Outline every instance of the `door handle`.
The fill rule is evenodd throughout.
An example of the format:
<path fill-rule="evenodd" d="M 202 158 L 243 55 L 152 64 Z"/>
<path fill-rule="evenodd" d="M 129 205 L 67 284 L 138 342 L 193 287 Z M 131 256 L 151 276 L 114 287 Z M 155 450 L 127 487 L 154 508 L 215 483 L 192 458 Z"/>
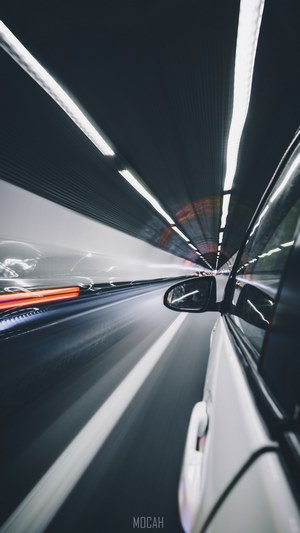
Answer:
<path fill-rule="evenodd" d="M 180 517 L 183 528 L 186 532 L 190 532 L 200 501 L 201 479 L 203 452 L 199 448 L 199 441 L 205 435 L 208 425 L 208 418 L 206 406 L 206 402 L 202 401 L 195 404 L 191 414 L 186 441 L 184 456 L 180 478 L 178 495 L 179 501 Z"/>

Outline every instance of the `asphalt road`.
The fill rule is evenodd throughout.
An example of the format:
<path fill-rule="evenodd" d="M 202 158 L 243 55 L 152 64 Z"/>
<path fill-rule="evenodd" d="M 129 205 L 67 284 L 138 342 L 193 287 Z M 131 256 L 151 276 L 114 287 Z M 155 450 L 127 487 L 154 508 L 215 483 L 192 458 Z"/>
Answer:
<path fill-rule="evenodd" d="M 201 398 L 208 355 L 210 331 L 217 317 L 216 313 L 197 314 L 175 313 L 163 306 L 162 299 L 165 288 L 154 286 L 145 288 L 137 288 L 97 297 L 78 305 L 58 306 L 52 314 L 38 323 L 32 322 L 28 328 L 1 341 L 1 488 L 1 523 L 6 523 L 0 530 L 12 533 L 47 531 L 55 533 L 79 532 L 124 533 L 136 529 L 142 516 L 161 521 L 164 531 L 174 533 L 182 531 L 177 512 L 177 487 L 187 427 L 192 406 Z"/>

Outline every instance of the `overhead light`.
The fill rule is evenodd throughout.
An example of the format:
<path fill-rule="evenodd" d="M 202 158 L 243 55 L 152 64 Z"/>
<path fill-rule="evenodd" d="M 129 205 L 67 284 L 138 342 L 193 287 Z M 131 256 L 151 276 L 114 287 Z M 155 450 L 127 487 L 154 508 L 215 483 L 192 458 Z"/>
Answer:
<path fill-rule="evenodd" d="M 280 245 L 280 246 L 285 247 L 289 247 L 293 245 L 294 243 L 293 239 L 292 241 L 287 242 Z"/>
<path fill-rule="evenodd" d="M 247 299 L 247 302 L 252 308 L 260 317 L 262 320 L 268 324 L 269 324 L 271 323 L 267 320 L 266 320 L 264 316 L 251 301 L 252 300 Z"/>
<path fill-rule="evenodd" d="M 187 293 L 173 300 L 172 299 L 172 304 L 179 301 L 183 300 L 188 297 L 199 293 L 199 290 L 194 290 L 194 291 Z"/>
<path fill-rule="evenodd" d="M 186 237 L 180 229 L 173 225 L 172 228 L 177 234 L 178 232 L 178 236 L 179 235 L 187 242 L 189 242 L 189 238 Z"/>
<path fill-rule="evenodd" d="M 193 244 L 189 243 L 188 242 L 188 246 L 192 248 L 192 249 L 196 251 L 197 249 Z"/>
<path fill-rule="evenodd" d="M 30 53 L 4 24 L 0 21 L 0 43 L 2 47 L 28 75 L 32 77 L 42 88 L 64 111 L 79 128 L 84 133 L 103 155 L 112 157 L 115 153 L 96 128 L 73 100 L 67 93 Z"/>
<path fill-rule="evenodd" d="M 242 134 L 248 111 L 251 91 L 255 58 L 264 5 L 264 0 L 241 0 L 238 27 L 235 59 L 234 80 L 233 109 L 227 147 L 226 170 L 224 185 L 224 190 L 231 190 L 236 170 L 239 147 Z"/>
<path fill-rule="evenodd" d="M 174 226 L 176 224 L 173 220 L 168 214 L 161 206 L 156 198 L 149 193 L 145 188 L 132 174 L 129 170 L 125 169 L 118 172 L 120 173 L 134 189 L 149 202 L 152 206 L 160 215 L 166 219 L 168 223 Z"/>
<path fill-rule="evenodd" d="M 286 186 L 292 175 L 293 175 L 300 163 L 300 153 L 299 153 L 291 165 L 286 174 L 284 179 L 277 189 L 275 191 L 273 195 L 271 196 L 270 201 L 272 203 L 282 191 Z"/>
<path fill-rule="evenodd" d="M 220 232 L 219 235 L 219 244 L 221 244 L 223 240 L 223 232 Z"/>
<path fill-rule="evenodd" d="M 223 195 L 222 209 L 221 228 L 223 228 L 226 226 L 226 222 L 228 214 L 229 204 L 231 195 L 228 193 Z"/>
<path fill-rule="evenodd" d="M 278 247 L 277 248 L 269 250 L 267 253 L 268 257 L 269 256 L 282 250 Z"/>
<path fill-rule="evenodd" d="M 269 204 L 267 204 L 261 214 L 257 222 L 254 226 L 250 234 L 250 238 L 253 235 L 257 228 L 260 224 L 263 218 L 267 212 L 269 208 Z"/>

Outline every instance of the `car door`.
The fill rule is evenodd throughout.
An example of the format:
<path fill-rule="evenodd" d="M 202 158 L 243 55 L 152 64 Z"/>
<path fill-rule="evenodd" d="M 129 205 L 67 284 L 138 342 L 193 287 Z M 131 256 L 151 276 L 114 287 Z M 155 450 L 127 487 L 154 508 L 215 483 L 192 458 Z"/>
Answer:
<path fill-rule="evenodd" d="M 295 332 L 295 312 L 289 304 L 290 292 L 283 289 L 299 230 L 300 194 L 300 148 L 296 141 L 283 160 L 274 179 L 275 185 L 267 194 L 249 229 L 245 243 L 239 253 L 226 290 L 224 313 L 216 325 L 212 341 L 203 399 L 197 420 L 196 409 L 189 431 L 192 435 L 192 427 L 201 427 L 204 410 L 207 417 L 206 431 L 198 431 L 198 440 L 187 439 L 179 492 L 182 523 L 186 531 L 200 531 L 240 533 L 245 532 L 267 533 L 273 531 L 297 531 L 300 524 L 293 483 L 289 474 L 293 469 L 282 450 L 284 441 L 290 440 L 289 456 L 297 454 L 296 417 L 299 417 L 299 391 L 296 384 L 296 371 L 299 366 L 295 341 L 294 349 L 290 343 L 291 330 Z M 284 363 L 285 345 L 291 352 L 287 369 Z M 281 318 L 279 322 L 278 315 L 288 311 L 293 319 Z M 191 453 L 187 446 L 194 446 L 193 459 Z M 284 386 L 279 381 L 285 372 Z M 298 262 L 298 278 L 300 269 Z"/>

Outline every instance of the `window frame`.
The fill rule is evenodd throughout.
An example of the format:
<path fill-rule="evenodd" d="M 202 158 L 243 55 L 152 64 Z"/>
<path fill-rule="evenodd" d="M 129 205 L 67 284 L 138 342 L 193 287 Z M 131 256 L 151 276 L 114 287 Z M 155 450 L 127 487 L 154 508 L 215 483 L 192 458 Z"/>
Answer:
<path fill-rule="evenodd" d="M 281 175 L 287 163 L 300 143 L 300 129 L 299 127 L 292 142 L 287 149 L 279 163 L 272 178 L 269 183 L 256 209 L 248 227 L 238 252 L 227 282 L 224 293 L 224 299 L 221 308 L 221 313 L 223 314 L 232 312 L 232 302 L 235 289 L 235 284 L 237 276 L 237 271 L 248 240 L 250 239 L 250 234 L 266 203 L 270 195 Z M 277 298 L 280 290 L 280 286 L 277 292 Z M 277 299 L 276 297 L 275 304 L 276 304 Z M 287 266 L 285 265 L 285 270 Z"/>
<path fill-rule="evenodd" d="M 248 239 L 252 230 L 270 195 L 287 163 L 300 144 L 300 128 L 294 139 L 281 160 L 270 183 L 257 208 L 248 228 L 238 253 L 225 290 L 224 299 L 221 311 L 224 317 L 228 332 L 235 346 L 237 355 L 244 371 L 258 408 L 269 429 L 271 437 L 279 442 L 283 461 L 287 466 L 287 470 L 293 486 L 297 486 L 295 490 L 300 491 L 300 456 L 299 447 L 294 443 L 299 442 L 300 412 L 297 420 L 286 414 L 284 406 L 280 405 L 273 391 L 270 387 L 264 371 L 267 360 L 270 355 L 270 350 L 274 350 L 274 343 L 269 343 L 272 339 L 272 330 L 269 330 L 266 334 L 260 354 L 260 358 L 256 361 L 251 348 L 250 342 L 246 342 L 231 316 L 233 298 L 238 267 Z M 284 306 L 287 291 L 291 294 L 300 294 L 300 276 L 297 269 L 300 263 L 300 219 L 295 233 L 296 237 L 294 245 L 291 249 L 282 272 L 278 289 L 275 300 L 275 306 L 273 318 L 273 323 L 280 314 L 285 316 L 287 312 Z M 294 298 L 295 302 L 286 306 L 290 315 L 299 317 L 299 298 Z M 292 348 L 293 339 L 289 338 L 291 333 L 284 322 L 282 332 L 288 350 Z M 298 328 L 294 328 L 293 336 L 299 335 Z"/>
<path fill-rule="evenodd" d="M 248 242 L 252 230 L 263 210 L 272 192 L 281 176 L 287 164 L 300 147 L 300 128 L 293 141 L 286 151 L 277 168 L 274 175 L 267 188 L 258 206 L 247 230 L 242 244 L 239 250 L 227 284 L 225 290 L 224 299 L 221 311 L 225 315 L 228 326 L 234 338 L 236 346 L 239 345 L 239 349 L 245 352 L 247 358 L 244 358 L 243 365 L 259 373 L 264 383 L 259 387 L 269 391 L 267 396 L 270 398 L 268 411 L 275 412 L 273 404 L 277 404 L 279 410 L 285 420 L 288 418 L 284 413 L 284 408 L 280 405 L 274 394 L 269 389 L 267 379 L 265 379 L 264 367 L 268 353 L 268 345 L 272 336 L 272 328 L 267 330 L 264 339 L 259 355 L 256 348 L 251 343 L 249 339 L 244 336 L 231 316 L 235 314 L 233 300 L 240 261 Z M 295 254 L 300 247 L 300 220 L 298 220 L 298 226 L 295 232 L 296 236 L 296 240 L 289 253 L 283 270 L 281 274 L 278 289 L 274 301 L 273 322 L 276 318 L 278 305 L 281 307 L 282 303 L 281 301 L 283 289 L 288 280 L 287 272 L 291 269 L 290 265 L 294 260 Z M 289 332 L 284 332 L 287 344 L 289 343 Z M 277 412 L 276 420 L 276 425 L 281 418 Z M 263 396 L 266 397 L 265 391 Z"/>

